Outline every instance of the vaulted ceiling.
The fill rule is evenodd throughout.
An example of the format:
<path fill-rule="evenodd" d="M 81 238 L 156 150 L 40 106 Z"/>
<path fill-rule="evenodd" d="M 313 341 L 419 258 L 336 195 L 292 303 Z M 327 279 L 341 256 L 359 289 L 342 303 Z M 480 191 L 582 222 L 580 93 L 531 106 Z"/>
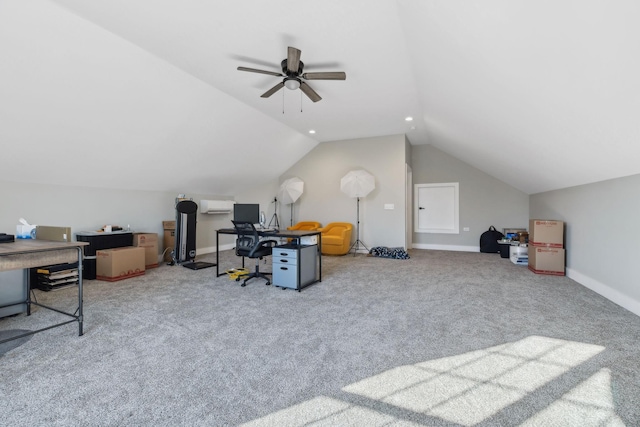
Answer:
<path fill-rule="evenodd" d="M 275 179 L 320 142 L 405 133 L 413 145 L 430 144 L 529 194 L 639 173 L 640 52 L 640 4 L 632 0 L 536 1 L 490 0 L 478 2 L 459 0 L 326 0 L 322 2 L 165 0 L 1 0 L 0 5 L 0 134 L 3 158 L 12 160 L 0 170 L 0 179 L 100 187 L 182 191 L 232 195 L 257 181 Z M 323 99 L 315 104 L 297 90 L 283 89 L 266 99 L 259 96 L 281 80 L 275 76 L 237 71 L 238 65 L 278 72 L 289 45 L 300 49 L 306 71 L 345 71 L 346 81 L 308 81 Z"/>

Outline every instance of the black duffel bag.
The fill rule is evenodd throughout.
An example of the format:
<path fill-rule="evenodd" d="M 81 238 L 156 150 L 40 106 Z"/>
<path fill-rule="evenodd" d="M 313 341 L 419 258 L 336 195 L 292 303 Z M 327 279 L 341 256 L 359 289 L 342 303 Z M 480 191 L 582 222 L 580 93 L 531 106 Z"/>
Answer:
<path fill-rule="evenodd" d="M 490 226 L 488 230 L 481 234 L 480 239 L 480 252 L 485 253 L 496 253 L 500 252 L 499 244 L 496 241 L 504 239 L 504 234 L 496 230 L 494 226 Z"/>

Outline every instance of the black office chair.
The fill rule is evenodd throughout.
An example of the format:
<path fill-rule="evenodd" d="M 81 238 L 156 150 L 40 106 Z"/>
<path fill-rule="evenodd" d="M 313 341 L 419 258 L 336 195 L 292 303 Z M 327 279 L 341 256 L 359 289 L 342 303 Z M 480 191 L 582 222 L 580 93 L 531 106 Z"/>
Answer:
<path fill-rule="evenodd" d="M 238 221 L 232 220 L 237 234 L 236 245 L 236 255 L 256 259 L 255 271 L 246 276 L 241 286 L 246 286 L 247 281 L 255 277 L 260 277 L 267 280 L 266 285 L 270 285 L 270 277 L 271 273 L 260 272 L 259 267 L 260 260 L 264 257 L 272 255 L 272 248 L 279 243 L 275 240 L 261 240 L 258 232 L 251 222 L 243 221 Z"/>

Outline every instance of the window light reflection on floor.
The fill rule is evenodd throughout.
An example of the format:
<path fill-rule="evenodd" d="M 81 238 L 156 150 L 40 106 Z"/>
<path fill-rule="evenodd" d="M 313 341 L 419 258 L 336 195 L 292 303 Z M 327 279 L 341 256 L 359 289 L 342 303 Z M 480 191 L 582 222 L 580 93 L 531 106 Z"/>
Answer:
<path fill-rule="evenodd" d="M 346 386 L 341 390 L 407 410 L 466 426 L 473 426 L 487 419 L 604 350 L 601 346 L 537 336 L 530 336 L 519 341 L 453 356 L 395 368 Z M 524 422 L 523 426 L 530 427 L 546 425 L 591 425 L 585 420 L 594 420 L 594 425 L 619 426 L 624 425 L 615 413 L 610 384 L 610 371 L 603 369 Z M 316 426 L 357 425 L 414 426 L 419 425 L 370 408 L 366 408 L 336 399 L 322 396 L 271 414 L 248 423 L 242 426 Z"/>

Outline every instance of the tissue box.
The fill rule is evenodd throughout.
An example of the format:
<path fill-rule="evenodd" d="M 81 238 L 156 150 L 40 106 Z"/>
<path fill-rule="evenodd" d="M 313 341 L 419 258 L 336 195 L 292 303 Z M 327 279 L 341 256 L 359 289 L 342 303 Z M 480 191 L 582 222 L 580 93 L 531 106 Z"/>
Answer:
<path fill-rule="evenodd" d="M 18 239 L 35 239 L 36 237 L 36 225 L 17 225 L 16 230 L 16 236 L 14 236 Z"/>

